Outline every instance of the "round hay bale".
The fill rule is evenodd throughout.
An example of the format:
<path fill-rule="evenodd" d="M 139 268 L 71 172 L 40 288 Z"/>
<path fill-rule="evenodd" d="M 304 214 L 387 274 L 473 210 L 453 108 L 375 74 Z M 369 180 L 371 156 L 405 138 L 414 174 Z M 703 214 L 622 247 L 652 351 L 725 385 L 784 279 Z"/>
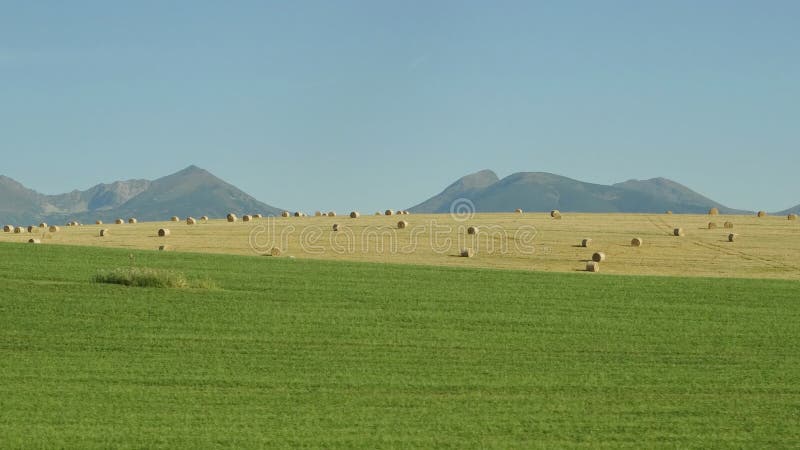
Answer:
<path fill-rule="evenodd" d="M 303 213 L 298 211 L 294 213 L 294 217 L 302 217 L 303 215 Z"/>
<path fill-rule="evenodd" d="M 360 213 L 356 211 L 352 211 L 350 214 L 350 218 L 358 218 L 360 217 Z"/>
<path fill-rule="evenodd" d="M 130 218 L 128 221 L 129 224 L 136 224 L 138 222 L 136 218 Z"/>
<path fill-rule="evenodd" d="M 759 211 L 757 214 L 758 217 L 761 218 L 768 216 L 766 215 L 768 214 L 764 211 Z"/>
<path fill-rule="evenodd" d="M 708 213 L 710 215 L 719 215 L 719 211 L 718 208 L 714 207 L 710 209 Z"/>
<path fill-rule="evenodd" d="M 109 230 L 107 229 L 101 229 L 99 233 L 100 238 L 101 237 L 104 237 L 109 235 Z"/>
<path fill-rule="evenodd" d="M 323 213 L 320 211 L 315 211 L 314 215 L 316 216 L 314 217 L 319 217 L 323 216 Z"/>
<path fill-rule="evenodd" d="M 731 222 L 725 222 L 723 226 L 727 229 L 732 229 L 734 226 L 735 225 Z"/>
<path fill-rule="evenodd" d="M 209 220 L 208 216 L 204 216 L 206 215 L 202 216 L 201 216 L 200 220 L 204 222 L 207 222 Z"/>
<path fill-rule="evenodd" d="M 334 224 L 332 225 L 332 229 L 334 232 L 338 232 L 339 230 L 339 226 L 338 224 Z"/>
<path fill-rule="evenodd" d="M 37 238 L 32 238 L 28 240 L 28 243 L 36 244 L 40 244 L 41 242 L 41 240 Z"/>
<path fill-rule="evenodd" d="M 592 239 L 588 238 L 586 238 L 581 241 L 581 247 L 588 247 L 591 245 L 592 241 Z"/>
<path fill-rule="evenodd" d="M 158 236 L 161 237 L 165 237 L 170 235 L 171 234 L 170 230 L 165 228 L 162 228 L 158 230 Z"/>
<path fill-rule="evenodd" d="M 675 228 L 673 231 L 673 235 L 676 236 L 680 237 L 685 235 L 683 228 Z"/>
<path fill-rule="evenodd" d="M 3 228 L 3 232 L 8 233 L 13 232 L 14 227 L 10 225 L 5 225 Z"/>
<path fill-rule="evenodd" d="M 14 228 L 13 232 L 16 234 L 20 234 L 25 230 L 21 227 L 18 226 Z"/>
<path fill-rule="evenodd" d="M 390 209 L 386 209 L 384 214 L 387 216 L 395 215 L 394 214 L 394 210 Z"/>
<path fill-rule="evenodd" d="M 467 228 L 467 234 L 474 235 L 478 233 L 478 227 L 474 226 L 471 226 Z"/>
<path fill-rule="evenodd" d="M 290 213 L 287 211 L 283 211 L 281 214 L 282 217 L 286 218 L 290 217 Z"/>
<path fill-rule="evenodd" d="M 789 214 L 787 217 L 788 220 L 793 221 L 797 220 L 798 216 L 797 214 Z"/>
<path fill-rule="evenodd" d="M 674 211 L 669 210 L 665 211 L 665 214 L 670 215 L 674 214 L 673 213 L 673 212 Z"/>
<path fill-rule="evenodd" d="M 226 218 L 229 223 L 233 223 L 237 221 L 238 219 L 238 218 L 235 214 L 231 213 L 229 213 Z"/>
<path fill-rule="evenodd" d="M 48 228 L 48 224 L 43 222 L 38 225 L 39 228 Z"/>
<path fill-rule="evenodd" d="M 166 245 L 159 245 L 158 250 L 160 251 L 164 251 L 168 250 L 169 247 Z"/>
<path fill-rule="evenodd" d="M 60 227 L 53 225 L 49 227 L 49 231 L 52 233 L 56 233 L 60 231 Z"/>
<path fill-rule="evenodd" d="M 326 217 L 329 215 L 326 213 L 322 213 L 322 217 Z"/>
<path fill-rule="evenodd" d="M 597 262 L 602 262 L 606 260 L 606 254 L 603 252 L 595 252 L 592 256 L 592 261 Z"/>
<path fill-rule="evenodd" d="M 408 226 L 408 222 L 404 220 L 400 220 L 397 225 L 398 229 L 404 229 Z"/>
<path fill-rule="evenodd" d="M 36 229 L 37 227 L 31 225 L 27 227 L 27 232 L 29 233 L 33 233 Z"/>
<path fill-rule="evenodd" d="M 410 214 L 410 212 L 406 210 L 405 211 L 404 209 L 403 214 L 406 215 Z"/>
<path fill-rule="evenodd" d="M 194 225 L 198 222 L 192 217 L 188 217 L 186 220 L 186 224 L 189 225 Z"/>
<path fill-rule="evenodd" d="M 328 217 L 334 217 L 336 216 L 336 212 L 333 211 L 329 211 L 328 213 Z"/>
<path fill-rule="evenodd" d="M 250 222 L 252 220 L 252 216 L 250 215 L 243 215 L 242 217 L 242 221 L 245 222 Z"/>
<path fill-rule="evenodd" d="M 552 218 L 556 218 L 561 216 L 561 214 L 559 210 L 553 210 L 550 213 L 550 215 Z"/>
<path fill-rule="evenodd" d="M 636 237 L 631 240 L 631 246 L 634 247 L 641 247 L 643 244 L 643 240 L 640 238 Z"/>
<path fill-rule="evenodd" d="M 730 233 L 728 236 L 728 241 L 730 242 L 734 242 L 736 239 L 738 235 L 734 233 Z"/>
<path fill-rule="evenodd" d="M 115 220 L 115 224 L 124 224 L 124 220 L 120 218 L 119 218 Z"/>
<path fill-rule="evenodd" d="M 270 255 L 273 256 L 280 256 L 282 252 L 281 249 L 277 248 L 278 247 L 273 247 L 270 251 Z"/>
<path fill-rule="evenodd" d="M 595 273 L 600 271 L 600 266 L 598 262 L 593 261 L 589 261 L 586 265 L 586 271 L 589 272 L 595 272 Z"/>
<path fill-rule="evenodd" d="M 175 222 L 179 222 L 180 220 L 181 219 L 177 216 L 172 216 L 170 220 L 170 221 Z"/>
<path fill-rule="evenodd" d="M 462 248 L 460 252 L 460 256 L 470 258 L 474 256 L 474 252 L 472 248 Z"/>
<path fill-rule="evenodd" d="M 718 225 L 714 222 L 709 222 L 707 227 L 709 228 L 707 229 L 716 229 Z"/>
<path fill-rule="evenodd" d="M 255 214 L 253 216 L 254 219 L 262 219 L 263 217 L 263 215 L 259 213 Z"/>
<path fill-rule="evenodd" d="M 518 208 L 514 211 L 518 214 L 522 214 L 523 212 L 524 211 L 520 208 Z"/>
<path fill-rule="evenodd" d="M 103 223 L 103 221 L 101 220 L 96 220 L 95 224 L 98 225 L 102 225 Z"/>

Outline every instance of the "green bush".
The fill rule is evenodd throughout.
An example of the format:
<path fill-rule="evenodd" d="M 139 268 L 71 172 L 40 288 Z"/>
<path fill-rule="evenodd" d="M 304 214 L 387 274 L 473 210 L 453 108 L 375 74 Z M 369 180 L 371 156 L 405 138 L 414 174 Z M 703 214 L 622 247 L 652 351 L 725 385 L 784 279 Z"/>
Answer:
<path fill-rule="evenodd" d="M 191 282 L 183 274 L 171 271 L 148 268 L 130 267 L 99 271 L 93 278 L 93 281 L 97 283 L 118 284 L 127 286 L 161 288 L 197 288 L 208 289 L 213 288 L 213 283 L 208 280 L 203 280 Z"/>

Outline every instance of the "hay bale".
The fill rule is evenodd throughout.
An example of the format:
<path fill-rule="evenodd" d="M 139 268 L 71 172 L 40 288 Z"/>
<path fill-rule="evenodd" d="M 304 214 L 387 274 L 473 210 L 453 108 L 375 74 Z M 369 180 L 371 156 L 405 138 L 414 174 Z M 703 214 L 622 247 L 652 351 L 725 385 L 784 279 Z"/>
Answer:
<path fill-rule="evenodd" d="M 15 234 L 19 234 L 23 233 L 24 229 L 22 227 L 16 226 L 13 231 Z"/>
<path fill-rule="evenodd" d="M 385 211 L 385 215 L 388 216 L 394 215 L 394 210 L 390 209 L 388 209 Z"/>
<path fill-rule="evenodd" d="M 329 215 L 326 213 L 322 213 L 322 217 L 326 217 Z"/>
<path fill-rule="evenodd" d="M 238 218 L 235 214 L 231 213 L 229 213 L 226 217 L 226 218 L 229 223 L 233 223 L 237 221 L 238 219 Z"/>
<path fill-rule="evenodd" d="M 294 217 L 302 217 L 303 215 L 303 213 L 298 211 L 294 213 Z"/>
<path fill-rule="evenodd" d="M 581 247 L 588 247 L 591 245 L 592 241 L 592 239 L 588 238 L 586 238 L 581 241 Z"/>
<path fill-rule="evenodd" d="M 48 228 L 48 224 L 43 222 L 38 225 L 39 228 Z"/>
<path fill-rule="evenodd" d="M 40 244 L 41 242 L 41 240 L 37 238 L 33 238 L 28 240 L 28 243 L 36 244 Z"/>
<path fill-rule="evenodd" d="M 128 221 L 129 224 L 135 224 L 137 223 L 137 219 L 135 218 L 130 218 Z"/>
<path fill-rule="evenodd" d="M 162 228 L 158 230 L 158 236 L 161 237 L 165 237 L 170 235 L 171 234 L 170 230 L 165 228 Z"/>
<path fill-rule="evenodd" d="M 670 215 L 674 214 L 673 213 L 673 212 L 674 211 L 669 210 L 665 211 L 665 214 Z"/>
<path fill-rule="evenodd" d="M 49 227 L 49 232 L 54 233 L 56 233 L 60 231 L 60 227 L 53 225 Z"/>
<path fill-rule="evenodd" d="M 338 232 L 339 230 L 339 226 L 338 224 L 334 224 L 332 225 L 332 229 L 334 232 Z"/>
<path fill-rule="evenodd" d="M 561 214 L 559 210 L 552 210 L 550 213 L 551 218 L 557 218 L 555 219 L 561 218 Z"/>
<path fill-rule="evenodd" d="M 586 265 L 586 271 L 589 272 L 595 272 L 595 273 L 600 271 L 600 266 L 598 262 L 593 261 L 589 261 Z"/>
<path fill-rule="evenodd" d="M 109 235 L 109 230 L 107 229 L 101 229 L 99 233 L 100 238 L 101 237 L 104 237 Z"/>
<path fill-rule="evenodd" d="M 474 256 L 474 252 L 472 248 L 462 248 L 460 252 L 460 256 L 469 258 Z"/>
<path fill-rule="evenodd" d="M 187 225 L 194 225 L 198 222 L 192 217 L 187 217 L 186 222 Z"/>
<path fill-rule="evenodd" d="M 470 226 L 467 230 L 467 234 L 472 235 L 476 235 L 478 232 L 478 227 L 474 226 Z"/>
<path fill-rule="evenodd" d="M 521 208 L 517 208 L 515 211 L 516 213 L 521 214 L 523 213 L 523 210 Z"/>
<path fill-rule="evenodd" d="M 734 226 L 735 225 L 731 222 L 725 222 L 724 224 L 724 228 L 728 229 L 732 229 Z"/>
<path fill-rule="evenodd" d="M 177 216 L 172 216 L 170 220 L 170 221 L 175 222 L 179 222 L 180 220 L 181 219 Z"/>
<path fill-rule="evenodd" d="M 243 215 L 242 217 L 242 221 L 245 222 L 250 222 L 252 220 L 252 216 L 250 215 Z"/>
<path fill-rule="evenodd" d="M 398 229 L 404 229 L 408 226 L 408 222 L 404 220 L 400 220 L 397 225 Z"/>
<path fill-rule="evenodd" d="M 115 220 L 115 224 L 124 224 L 124 220 L 120 218 L 119 218 Z"/>
<path fill-rule="evenodd" d="M 710 215 L 719 215 L 719 211 L 718 208 L 714 207 L 710 209 L 708 213 Z"/>
<path fill-rule="evenodd" d="M 27 232 L 29 233 L 33 233 L 36 229 L 37 227 L 31 225 L 27 227 Z"/>
<path fill-rule="evenodd" d="M 314 217 L 319 217 L 323 216 L 323 213 L 320 211 L 315 211 L 314 215 L 316 216 Z"/>
<path fill-rule="evenodd" d="M 592 261 L 597 262 L 602 262 L 606 260 L 606 254 L 603 252 L 595 252 L 592 256 Z"/>
<path fill-rule="evenodd" d="M 728 241 L 730 242 L 734 242 L 736 239 L 738 235 L 734 233 L 730 233 L 728 236 Z"/>
<path fill-rule="evenodd" d="M 793 221 L 797 220 L 798 216 L 797 214 L 789 214 L 787 217 L 788 220 Z"/>
<path fill-rule="evenodd" d="M 281 249 L 277 248 L 278 247 L 273 247 L 270 251 L 270 255 L 273 256 L 280 256 L 282 252 Z"/>
<path fill-rule="evenodd" d="M 336 212 L 332 211 L 329 211 L 328 213 L 328 217 L 336 217 Z"/>
<path fill-rule="evenodd" d="M 709 222 L 707 226 L 709 230 L 710 229 L 716 229 L 718 225 L 714 222 Z"/>
<path fill-rule="evenodd" d="M 640 247 L 643 245 L 643 241 L 642 238 L 636 237 L 631 240 L 631 246 L 634 247 Z"/>
<path fill-rule="evenodd" d="M 681 237 L 685 235 L 683 228 L 675 228 L 673 231 L 673 235 L 679 237 Z"/>
<path fill-rule="evenodd" d="M 281 217 L 287 218 L 290 217 L 290 213 L 288 211 L 284 211 L 281 213 Z"/>
<path fill-rule="evenodd" d="M 360 213 L 356 211 L 352 211 L 350 214 L 350 218 L 358 218 L 360 217 Z"/>
<path fill-rule="evenodd" d="M 13 232 L 14 227 L 10 225 L 5 225 L 3 228 L 3 232 L 8 233 Z"/>
<path fill-rule="evenodd" d="M 263 217 L 263 215 L 259 213 L 255 214 L 253 216 L 254 219 L 262 219 Z"/>
<path fill-rule="evenodd" d="M 761 218 L 768 216 L 766 215 L 768 214 L 764 211 L 759 211 L 757 214 L 758 217 Z"/>
<path fill-rule="evenodd" d="M 168 250 L 169 247 L 166 245 L 159 245 L 158 250 L 160 251 L 164 251 Z"/>
<path fill-rule="evenodd" d="M 209 220 L 208 216 L 204 216 L 206 215 L 202 216 L 201 216 L 200 220 L 204 222 L 207 222 Z"/>
<path fill-rule="evenodd" d="M 95 224 L 98 225 L 102 225 L 103 223 L 103 221 L 101 220 L 96 220 Z"/>

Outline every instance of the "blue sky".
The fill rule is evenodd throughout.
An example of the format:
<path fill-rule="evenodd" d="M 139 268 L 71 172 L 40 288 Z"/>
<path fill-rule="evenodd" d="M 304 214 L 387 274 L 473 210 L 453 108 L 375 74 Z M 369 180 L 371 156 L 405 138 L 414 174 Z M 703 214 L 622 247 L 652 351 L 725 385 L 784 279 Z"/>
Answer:
<path fill-rule="evenodd" d="M 187 1 L 52 1 L 0 2 L 0 172 L 44 193 L 57 193 L 119 179 L 160 177 L 196 163 L 271 205 L 293 209 L 373 210 L 408 207 L 434 194 L 463 174 L 490 167 L 502 177 L 518 171 L 547 171 L 590 182 L 607 183 L 660 176 L 671 178 L 727 205 L 737 208 L 779 210 L 800 203 L 797 172 L 800 140 L 800 1 L 551 1 L 362 1 L 223 2 Z"/>

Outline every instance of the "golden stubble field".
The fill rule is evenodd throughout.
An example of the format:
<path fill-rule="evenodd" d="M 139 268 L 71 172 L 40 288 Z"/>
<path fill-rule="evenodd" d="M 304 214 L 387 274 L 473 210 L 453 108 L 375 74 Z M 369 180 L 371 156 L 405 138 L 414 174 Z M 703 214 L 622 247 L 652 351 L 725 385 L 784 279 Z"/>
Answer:
<path fill-rule="evenodd" d="M 32 238 L 40 238 L 42 245 L 61 244 L 157 250 L 165 245 L 167 251 L 221 253 L 262 256 L 279 247 L 282 257 L 513 269 L 561 272 L 582 272 L 594 252 L 603 251 L 608 259 L 601 264 L 601 273 L 695 276 L 800 279 L 800 222 L 778 217 L 641 214 L 564 214 L 561 220 L 552 219 L 547 212 L 531 213 L 477 214 L 469 218 L 440 215 L 364 216 L 354 220 L 346 216 L 271 218 L 255 219 L 249 222 L 230 223 L 223 219 L 214 219 L 192 225 L 181 222 L 149 222 L 60 227 L 60 231 L 52 233 L 45 229 L 37 229 L 32 233 L 0 233 L 0 242 L 26 242 Z M 461 248 L 472 248 L 476 254 L 469 258 L 459 256 Z M 643 239 L 642 247 L 631 247 L 634 236 Z M 672 236 L 675 227 L 683 228 L 685 237 Z M 169 228 L 170 236 L 158 237 L 159 228 Z M 584 238 L 593 239 L 589 248 L 579 246 Z M 466 233 L 469 226 L 478 227 L 477 235 Z M 397 229 L 400 219 L 409 222 L 405 229 Z M 725 221 L 733 222 L 734 229 L 722 228 Z M 109 229 L 108 236 L 100 237 L 100 229 Z M 727 241 L 730 233 L 738 234 L 734 242 Z M 708 222 L 716 222 L 719 228 L 709 229 Z M 338 224 L 340 231 L 333 231 L 333 224 Z"/>

